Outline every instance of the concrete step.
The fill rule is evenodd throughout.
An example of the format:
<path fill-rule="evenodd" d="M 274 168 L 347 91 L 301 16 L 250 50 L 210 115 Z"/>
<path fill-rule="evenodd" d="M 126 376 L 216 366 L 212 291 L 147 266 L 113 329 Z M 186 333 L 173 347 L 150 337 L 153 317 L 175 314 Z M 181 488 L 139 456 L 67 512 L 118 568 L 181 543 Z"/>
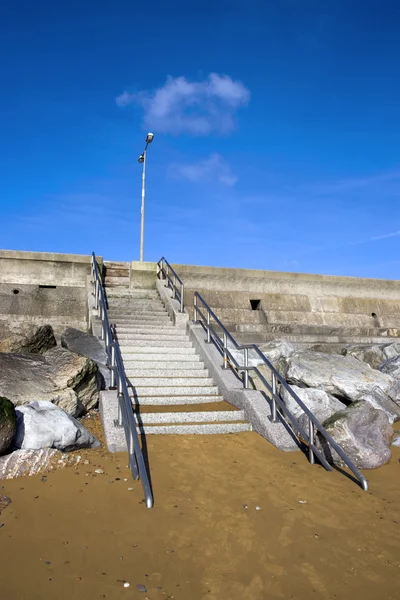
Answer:
<path fill-rule="evenodd" d="M 161 324 L 168 323 L 170 326 L 172 322 L 167 312 L 159 315 L 148 313 L 137 314 L 126 316 L 121 316 L 117 315 L 113 318 L 111 312 L 108 316 L 110 322 L 117 322 L 121 324 L 151 323 L 155 324 L 159 323 Z"/>
<path fill-rule="evenodd" d="M 178 395 L 165 397 L 161 396 L 147 396 L 141 395 L 139 399 L 131 397 L 133 401 L 133 405 L 146 406 L 165 406 L 178 405 L 182 406 L 189 405 L 199 405 L 211 403 L 220 403 L 225 400 L 220 395 L 200 395 L 190 396 Z"/>
<path fill-rule="evenodd" d="M 172 361 L 165 357 L 162 360 L 155 362 L 152 357 L 145 361 L 130 360 L 129 358 L 123 358 L 124 365 L 126 371 L 145 370 L 157 371 L 160 370 L 168 371 L 173 370 L 181 370 L 187 372 L 203 369 L 203 364 L 200 360 L 200 356 L 196 355 L 191 358 L 194 360 L 181 361 L 183 360 L 176 361 Z"/>
<path fill-rule="evenodd" d="M 185 397 L 196 396 L 218 396 L 218 388 L 214 385 L 204 386 L 200 385 L 194 386 L 169 386 L 161 387 L 139 386 L 133 385 L 135 391 L 135 395 L 141 402 L 141 396 L 146 397 L 172 397 L 181 396 Z"/>
<path fill-rule="evenodd" d="M 146 425 L 149 424 L 187 423 L 202 423 L 219 422 L 245 421 L 244 415 L 244 411 L 239 410 L 233 411 L 227 411 L 221 410 L 223 411 L 181 412 L 162 412 L 142 413 L 137 416 L 138 423 Z"/>
<path fill-rule="evenodd" d="M 148 333 L 136 332 L 128 333 L 117 331 L 117 337 L 120 342 L 125 341 L 131 341 L 132 343 L 137 341 L 140 346 L 140 341 L 154 341 L 152 342 L 160 341 L 163 345 L 165 340 L 169 342 L 176 341 L 178 342 L 183 341 L 189 341 L 187 336 L 183 333 L 174 335 L 162 333 L 163 332 Z"/>
<path fill-rule="evenodd" d="M 138 427 L 138 430 L 146 434 L 157 434 L 164 435 L 166 434 L 181 435 L 201 434 L 202 435 L 236 433 L 248 431 L 252 430 L 251 426 L 247 423 L 207 423 L 208 424 L 164 425 L 145 425 Z"/>
<path fill-rule="evenodd" d="M 117 335 L 122 353 L 124 351 L 123 348 L 133 350 L 154 347 L 161 347 L 165 349 L 172 348 L 177 349 L 179 348 L 188 349 L 192 348 L 192 343 L 189 339 L 179 340 L 168 340 L 160 339 L 159 341 L 151 339 L 147 339 L 133 340 L 130 338 L 124 338 L 120 339 Z"/>
<path fill-rule="evenodd" d="M 161 300 L 156 290 L 138 289 L 120 288 L 108 290 L 107 293 L 107 298 L 115 300 L 124 299 L 129 301 L 134 300 L 144 300 L 148 299 L 155 300 Z"/>
<path fill-rule="evenodd" d="M 189 346 L 182 346 L 178 345 L 172 346 L 146 346 L 120 345 L 120 349 L 124 360 L 130 356 L 128 355 L 142 355 L 140 356 L 148 355 L 149 360 L 153 360 L 152 354 L 160 356 L 171 355 L 177 356 L 178 355 L 188 355 L 192 356 L 195 355 L 195 350 L 189 341 Z"/>
<path fill-rule="evenodd" d="M 138 405 L 134 406 L 134 410 L 135 414 L 159 413 L 170 412 L 204 412 L 225 411 L 223 412 L 240 410 L 238 408 L 225 401 L 220 402 L 208 402 L 201 404 L 195 403 L 184 405 L 180 404 L 146 405 Z"/>
<path fill-rule="evenodd" d="M 146 353 L 138 351 L 136 352 L 127 352 L 123 354 L 123 361 L 125 366 L 130 364 L 134 365 L 145 364 L 147 368 L 155 364 L 166 366 L 167 363 L 176 365 L 179 364 L 182 368 L 186 368 L 186 363 L 190 364 L 190 368 L 192 367 L 192 363 L 196 361 L 201 364 L 199 355 L 187 352 L 188 354 L 172 352 L 167 348 L 167 352 L 150 353 Z"/>
<path fill-rule="evenodd" d="M 172 326 L 164 325 L 166 326 L 148 325 L 120 325 L 116 324 L 116 332 L 119 334 L 128 334 L 133 333 L 141 335 L 154 335 L 159 333 L 163 335 L 176 336 L 185 336 L 186 334 L 184 329 L 178 328 Z"/>
<path fill-rule="evenodd" d="M 160 315 L 168 315 L 167 311 L 161 307 L 150 307 L 142 306 L 144 307 L 127 308 L 117 309 L 114 307 L 110 307 L 108 311 L 109 317 L 117 318 L 120 317 L 129 317 L 139 315 L 140 317 L 143 313 L 157 316 Z"/>
<path fill-rule="evenodd" d="M 209 377 L 208 371 L 200 364 L 197 369 L 190 369 L 178 368 L 174 369 L 160 368 L 153 369 L 145 368 L 129 368 L 125 365 L 126 376 L 132 379 L 136 382 L 141 378 L 163 379 L 164 378 L 186 378 L 186 380 L 197 379 L 201 378 L 205 379 Z"/>
<path fill-rule="evenodd" d="M 171 387 L 178 388 L 197 387 L 214 387 L 214 382 L 212 378 L 206 377 L 198 377 L 200 378 L 192 377 L 191 378 L 185 377 L 172 377 L 139 377 L 135 376 L 130 378 L 131 384 L 138 388 L 143 387 L 150 388 Z"/>
<path fill-rule="evenodd" d="M 104 284 L 105 288 L 116 287 L 120 286 L 123 287 L 127 286 L 129 283 L 129 277 L 124 276 L 122 277 L 107 276 L 107 274 L 104 280 Z"/>

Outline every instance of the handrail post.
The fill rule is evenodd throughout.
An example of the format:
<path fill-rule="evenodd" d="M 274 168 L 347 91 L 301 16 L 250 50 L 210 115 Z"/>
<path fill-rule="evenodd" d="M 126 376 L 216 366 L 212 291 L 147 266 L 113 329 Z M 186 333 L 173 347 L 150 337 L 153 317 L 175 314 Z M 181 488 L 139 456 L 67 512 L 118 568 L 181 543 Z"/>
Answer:
<path fill-rule="evenodd" d="M 119 372 L 118 385 L 118 391 L 117 395 L 118 403 L 118 414 L 117 425 L 121 428 L 123 424 L 122 419 L 122 413 L 121 404 L 123 395 L 123 391 L 121 375 Z"/>
<path fill-rule="evenodd" d="M 95 310 L 98 310 L 99 300 L 99 282 L 97 278 L 96 277 L 95 284 L 95 290 L 94 292 L 95 304 L 94 306 Z"/>
<path fill-rule="evenodd" d="M 166 261 L 166 268 L 165 277 L 167 282 L 165 286 L 165 287 L 169 287 L 169 265 Z"/>
<path fill-rule="evenodd" d="M 272 373 L 272 399 L 271 410 L 271 414 L 269 418 L 272 423 L 276 423 L 278 422 L 277 415 L 277 410 L 276 401 L 275 397 L 277 392 L 277 386 L 276 377 L 275 373 Z"/>
<path fill-rule="evenodd" d="M 311 464 L 315 464 L 315 458 L 312 446 L 314 443 L 314 424 L 310 418 L 309 419 L 309 460 Z"/>
<path fill-rule="evenodd" d="M 209 343 L 211 342 L 210 327 L 210 313 L 208 309 L 207 314 L 207 343 Z"/>
<path fill-rule="evenodd" d="M 114 389 L 115 387 L 115 365 L 116 367 L 115 358 L 115 344 L 114 341 L 111 345 L 111 371 L 110 384 L 110 388 Z"/>
<path fill-rule="evenodd" d="M 197 316 L 198 318 L 197 309 L 197 296 L 198 295 L 194 294 L 194 322 L 197 323 Z"/>
<path fill-rule="evenodd" d="M 176 299 L 177 297 L 176 290 L 177 278 L 175 273 L 174 275 L 173 292 L 173 299 Z"/>
<path fill-rule="evenodd" d="M 248 389 L 249 385 L 248 358 L 248 347 L 244 348 L 244 363 L 245 369 L 243 379 L 243 384 L 245 389 Z"/>
<path fill-rule="evenodd" d="M 181 283 L 180 298 L 180 312 L 183 313 L 184 311 L 184 285 L 185 284 Z"/>
<path fill-rule="evenodd" d="M 228 369 L 228 365 L 227 346 L 227 336 L 225 332 L 223 334 L 223 369 Z"/>

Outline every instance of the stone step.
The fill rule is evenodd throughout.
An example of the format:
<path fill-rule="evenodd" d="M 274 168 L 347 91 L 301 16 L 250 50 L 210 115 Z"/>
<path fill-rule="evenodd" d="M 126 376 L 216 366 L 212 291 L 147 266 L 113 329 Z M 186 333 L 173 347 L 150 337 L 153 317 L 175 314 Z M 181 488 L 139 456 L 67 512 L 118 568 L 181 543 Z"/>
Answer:
<path fill-rule="evenodd" d="M 156 315 L 149 313 L 136 314 L 131 316 L 116 316 L 114 319 L 109 313 L 109 322 L 116 322 L 120 324 L 130 324 L 145 323 L 162 324 L 167 323 L 171 325 L 171 321 L 169 316 L 166 312 L 160 315 Z"/>
<path fill-rule="evenodd" d="M 125 261 L 103 260 L 103 265 L 107 268 L 129 268 L 130 263 L 127 261 Z"/>
<path fill-rule="evenodd" d="M 172 423 L 176 424 L 183 423 L 200 423 L 219 422 L 245 421 L 244 415 L 244 411 L 239 410 L 231 411 L 223 411 L 181 412 L 162 412 L 142 413 L 137 416 L 138 423 L 146 425 L 149 424 L 165 424 Z"/>
<path fill-rule="evenodd" d="M 117 337 L 120 343 L 123 341 L 129 341 L 133 342 L 137 341 L 140 346 L 140 341 L 154 341 L 152 342 L 160 341 L 160 343 L 164 344 L 164 341 L 172 342 L 173 341 L 188 341 L 187 337 L 184 333 L 172 335 L 167 333 L 157 332 L 153 333 L 153 332 L 146 333 L 140 332 L 136 332 L 128 333 L 117 331 Z"/>
<path fill-rule="evenodd" d="M 185 397 L 196 396 L 218 396 L 218 388 L 214 385 L 204 386 L 200 385 L 196 386 L 168 386 L 160 387 L 138 386 L 134 385 L 135 392 L 134 396 L 138 398 L 141 403 L 141 396 L 146 397 L 174 397 L 181 396 Z"/>
<path fill-rule="evenodd" d="M 232 411 L 236 411 L 239 409 L 225 401 L 213 402 L 215 401 L 209 401 L 202 403 L 193 403 L 184 405 L 180 404 L 144 404 L 146 405 L 138 404 L 134 405 L 133 407 L 135 414 L 159 413 L 170 412 L 181 412 L 185 413 L 190 412 L 204 412 L 225 411 L 223 412 Z"/>
<path fill-rule="evenodd" d="M 159 341 L 151 339 L 146 339 L 134 340 L 130 338 L 125 338 L 119 339 L 118 337 L 121 350 L 121 352 L 124 352 L 123 348 L 124 349 L 140 350 L 144 348 L 161 347 L 165 349 L 171 348 L 176 349 L 180 348 L 187 349 L 192 348 L 192 343 L 189 339 L 179 340 L 168 340 L 160 339 Z"/>
<path fill-rule="evenodd" d="M 107 298 L 113 300 L 126 299 L 127 301 L 136 300 L 144 300 L 148 299 L 155 300 L 161 300 L 156 290 L 138 289 L 122 288 L 118 288 L 107 291 Z"/>
<path fill-rule="evenodd" d="M 165 366 L 167 363 L 176 365 L 179 364 L 182 368 L 186 368 L 185 363 L 191 364 L 188 368 L 192 368 L 192 363 L 195 362 L 200 363 L 200 358 L 198 355 L 191 353 L 183 354 L 185 353 L 172 353 L 169 348 L 166 352 L 153 353 L 133 352 L 125 352 L 122 358 L 125 366 L 132 364 L 136 365 L 145 364 L 147 368 L 151 365 L 157 364 Z"/>
<path fill-rule="evenodd" d="M 160 315 L 168 315 L 167 311 L 163 307 L 159 307 L 155 308 L 143 306 L 144 307 L 126 308 L 117 309 L 114 307 L 110 307 L 108 311 L 109 317 L 112 318 L 124 317 L 126 318 L 138 315 L 141 317 L 143 313 L 157 316 Z"/>
<path fill-rule="evenodd" d="M 179 395 L 166 397 L 160 396 L 141 396 L 140 399 L 135 398 L 130 394 L 134 405 L 139 403 L 139 406 L 147 406 L 145 405 L 158 406 L 182 405 L 213 403 L 220 403 L 224 401 L 223 397 L 218 395 L 200 395 L 191 396 Z"/>
<path fill-rule="evenodd" d="M 125 366 L 125 372 L 127 377 L 131 379 L 135 379 L 135 384 L 139 378 L 151 378 L 155 379 L 157 378 L 161 379 L 166 378 L 185 378 L 190 380 L 193 379 L 203 378 L 205 379 L 209 377 L 208 371 L 201 364 L 195 369 L 174 368 L 176 369 L 158 368 L 134 368 Z"/>
<path fill-rule="evenodd" d="M 128 334 L 133 333 L 141 335 L 155 335 L 159 333 L 163 335 L 176 336 L 178 337 L 186 335 L 184 329 L 178 328 L 172 326 L 164 325 L 166 326 L 132 325 L 118 325 L 118 323 L 115 327 L 117 334 Z"/>
<path fill-rule="evenodd" d="M 111 277 L 106 276 L 104 280 L 104 286 L 107 288 L 112 287 L 123 286 L 123 287 L 129 284 L 129 277 L 117 277 L 109 276 Z"/>
<path fill-rule="evenodd" d="M 204 435 L 217 434 L 238 433 L 252 430 L 251 425 L 247 423 L 237 423 L 214 423 L 177 425 L 145 425 L 138 427 L 138 430 L 146 434 L 156 434 L 163 435 L 167 434 L 180 435 L 188 435 L 197 434 Z"/>
<path fill-rule="evenodd" d="M 213 379 L 209 377 L 190 377 L 192 378 L 184 377 L 140 377 L 135 376 L 130 378 L 130 382 L 136 389 L 145 388 L 150 388 L 154 389 L 159 388 L 169 388 L 171 387 L 188 389 L 194 387 L 215 387 Z"/>
<path fill-rule="evenodd" d="M 144 345 L 143 346 L 123 345 L 120 344 L 120 349 L 124 360 L 130 355 L 146 355 L 148 356 L 154 354 L 159 356 L 172 355 L 195 355 L 195 350 L 191 344 L 191 342 L 188 342 L 189 346 L 174 345 L 172 346 L 156 346 L 152 345 L 148 346 Z M 153 357 L 149 356 L 149 360 L 153 360 Z"/>
<path fill-rule="evenodd" d="M 152 357 L 145 361 L 140 361 L 123 358 L 125 369 L 127 371 L 143 370 L 144 369 L 153 371 L 158 369 L 167 371 L 174 370 L 181 370 L 188 372 L 195 370 L 203 369 L 203 364 L 200 360 L 200 356 L 196 355 L 190 360 L 185 361 L 181 360 L 169 360 L 169 357 L 163 357 L 163 359 L 157 362 L 152 360 Z"/>

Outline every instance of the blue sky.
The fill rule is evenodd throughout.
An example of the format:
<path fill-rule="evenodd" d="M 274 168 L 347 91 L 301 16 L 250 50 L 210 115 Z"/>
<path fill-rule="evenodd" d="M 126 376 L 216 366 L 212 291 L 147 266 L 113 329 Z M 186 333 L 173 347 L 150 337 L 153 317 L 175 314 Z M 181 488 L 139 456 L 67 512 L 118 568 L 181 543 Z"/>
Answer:
<path fill-rule="evenodd" d="M 145 260 L 157 260 L 164 254 L 171 262 L 400 279 L 400 2 L 385 0 L 202 0 L 136 3 L 127 0 L 64 2 L 13 0 L 0 7 L 0 54 L 2 90 L 0 98 L 0 145 L 2 230 L 0 247 L 10 249 L 100 254 L 109 259 L 130 260 L 138 259 L 141 185 L 141 167 L 137 162 L 148 130 L 156 134 L 148 153 L 146 205 Z"/>

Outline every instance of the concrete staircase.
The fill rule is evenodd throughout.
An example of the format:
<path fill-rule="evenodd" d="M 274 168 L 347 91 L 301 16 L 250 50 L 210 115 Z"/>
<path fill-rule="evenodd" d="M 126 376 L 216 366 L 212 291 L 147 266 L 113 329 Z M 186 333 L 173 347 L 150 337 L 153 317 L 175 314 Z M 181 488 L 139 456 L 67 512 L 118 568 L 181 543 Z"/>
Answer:
<path fill-rule="evenodd" d="M 113 272 L 110 286 L 105 280 L 110 323 L 114 325 L 120 347 L 134 407 L 140 430 L 147 434 L 210 434 L 239 432 L 251 430 L 251 426 L 244 420 L 244 413 L 228 403 L 219 395 L 218 390 L 192 344 L 183 327 L 174 326 L 156 291 L 152 289 L 131 289 L 121 286 Z"/>

